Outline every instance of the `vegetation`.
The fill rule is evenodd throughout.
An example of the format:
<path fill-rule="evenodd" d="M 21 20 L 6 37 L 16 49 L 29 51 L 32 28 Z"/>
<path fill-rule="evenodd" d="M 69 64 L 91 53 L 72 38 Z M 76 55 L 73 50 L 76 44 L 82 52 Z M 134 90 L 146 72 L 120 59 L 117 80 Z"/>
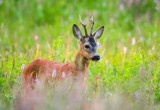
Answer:
<path fill-rule="evenodd" d="M 77 42 L 72 33 L 72 28 L 73 24 L 80 25 L 79 20 L 79 13 L 82 17 L 82 19 L 89 18 L 93 16 L 95 20 L 95 30 L 104 24 L 105 28 L 103 35 L 99 40 L 99 53 L 101 57 L 101 60 L 95 64 L 94 62 L 90 62 L 89 73 L 87 80 L 88 82 L 88 88 L 84 96 L 83 95 L 79 95 L 83 100 L 76 102 L 78 103 L 75 109 L 80 109 L 80 105 L 82 105 L 84 101 L 92 102 L 92 107 L 89 109 L 111 109 L 118 110 L 131 109 L 129 107 L 140 110 L 145 109 L 153 109 L 157 110 L 160 109 L 160 2 L 157 0 L 101 0 L 94 1 L 86 0 L 67 0 L 63 1 L 49 0 L 34 0 L 30 1 L 22 0 L 0 0 L 0 109 L 13 109 L 17 102 L 18 104 L 17 97 L 19 91 L 21 95 L 21 74 L 23 67 L 36 58 L 42 58 L 57 61 L 64 63 L 73 61 L 77 50 Z M 58 91 L 54 93 L 49 93 L 43 107 L 50 109 L 58 107 L 60 109 L 64 109 L 66 105 L 67 102 L 73 110 L 72 105 L 73 100 L 69 98 L 72 94 L 71 92 L 63 93 L 64 97 L 59 96 Z M 59 98 L 57 106 L 52 104 L 49 100 L 52 100 L 51 97 L 55 100 Z M 60 108 L 62 104 L 64 108 Z M 62 101 L 63 98 L 66 101 Z"/>

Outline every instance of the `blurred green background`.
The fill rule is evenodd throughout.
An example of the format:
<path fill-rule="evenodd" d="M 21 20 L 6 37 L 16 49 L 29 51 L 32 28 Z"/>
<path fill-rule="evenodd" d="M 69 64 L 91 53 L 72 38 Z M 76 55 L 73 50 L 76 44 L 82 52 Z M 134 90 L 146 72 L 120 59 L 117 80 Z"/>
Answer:
<path fill-rule="evenodd" d="M 75 55 L 77 48 L 77 42 L 72 33 L 72 28 L 73 24 L 77 24 L 81 29 L 84 34 L 83 29 L 79 22 L 79 13 L 84 20 L 93 16 L 95 20 L 95 24 L 94 31 L 104 24 L 105 29 L 103 35 L 98 41 L 100 45 L 99 52 L 101 59 L 95 66 L 91 61 L 88 79 L 88 83 L 92 89 L 93 86 L 94 78 L 98 73 L 101 77 L 101 83 L 105 89 L 105 91 L 120 91 L 134 97 L 134 93 L 139 90 L 146 94 L 147 99 L 153 99 L 156 104 L 160 102 L 160 0 L 98 0 L 94 1 L 88 0 L 63 0 L 22 0 L 0 0 L 0 92 L 1 102 L 9 105 L 13 103 L 14 99 L 13 93 L 12 93 L 14 85 L 21 85 L 21 69 L 22 65 L 26 65 L 31 61 L 37 58 L 43 57 L 43 58 L 61 62 L 69 62 L 74 60 Z M 86 28 L 90 29 L 90 25 Z"/>

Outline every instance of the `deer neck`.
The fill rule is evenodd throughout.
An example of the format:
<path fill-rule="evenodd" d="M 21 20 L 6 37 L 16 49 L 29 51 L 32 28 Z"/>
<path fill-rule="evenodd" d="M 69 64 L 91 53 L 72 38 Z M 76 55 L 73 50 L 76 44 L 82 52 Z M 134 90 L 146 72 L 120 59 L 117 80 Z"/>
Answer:
<path fill-rule="evenodd" d="M 76 57 L 74 61 L 74 65 L 73 63 L 74 66 L 73 67 L 75 71 L 80 72 L 86 72 L 88 68 L 89 62 L 89 60 L 83 56 L 80 50 L 80 48 L 78 52 L 77 51 Z"/>

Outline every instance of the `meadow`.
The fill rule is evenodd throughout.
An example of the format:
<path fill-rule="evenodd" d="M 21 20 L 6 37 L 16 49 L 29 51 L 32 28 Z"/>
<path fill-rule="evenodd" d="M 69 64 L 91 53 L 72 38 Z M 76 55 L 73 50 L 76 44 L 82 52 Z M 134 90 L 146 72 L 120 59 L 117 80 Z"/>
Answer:
<path fill-rule="evenodd" d="M 66 0 L 62 1 L 50 0 L 45 1 L 43 0 L 34 0 L 30 1 L 24 0 L 0 0 L 0 110 L 5 110 L 22 109 L 27 108 L 31 101 L 32 100 L 35 104 L 37 110 L 51 109 L 60 110 L 64 109 L 73 110 L 123 110 L 160 110 L 160 0 L 99 0 L 95 1 L 85 0 Z M 101 61 L 94 63 L 95 62 L 90 62 L 87 80 L 87 88 L 84 92 L 76 88 L 80 85 L 75 84 L 73 88 L 68 90 L 68 81 L 62 83 L 64 84 L 58 84 L 54 88 L 43 88 L 37 89 L 38 94 L 35 93 L 32 99 L 25 103 L 21 103 L 20 97 L 23 97 L 22 92 L 22 79 L 21 74 L 24 67 L 33 60 L 39 58 L 56 61 L 64 63 L 73 61 L 78 47 L 77 42 L 73 35 L 72 28 L 73 24 L 77 24 L 83 31 L 83 29 L 79 21 L 79 13 L 84 21 L 93 16 L 95 21 L 94 31 L 104 24 L 105 29 L 102 37 L 97 41 L 99 45 L 98 52 L 101 57 Z M 78 95 L 74 96 L 75 91 Z M 90 29 L 90 25 L 86 28 Z"/>

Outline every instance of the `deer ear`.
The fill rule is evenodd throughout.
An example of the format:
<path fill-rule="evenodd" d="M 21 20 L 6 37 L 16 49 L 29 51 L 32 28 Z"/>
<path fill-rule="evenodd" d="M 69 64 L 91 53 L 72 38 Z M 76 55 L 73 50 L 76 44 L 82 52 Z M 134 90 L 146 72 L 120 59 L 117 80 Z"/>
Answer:
<path fill-rule="evenodd" d="M 97 39 L 101 37 L 104 29 L 104 26 L 103 26 L 97 30 L 93 35 L 94 38 Z"/>
<path fill-rule="evenodd" d="M 77 25 L 74 24 L 73 27 L 73 33 L 75 37 L 79 40 L 81 39 L 82 35 L 80 30 Z"/>

